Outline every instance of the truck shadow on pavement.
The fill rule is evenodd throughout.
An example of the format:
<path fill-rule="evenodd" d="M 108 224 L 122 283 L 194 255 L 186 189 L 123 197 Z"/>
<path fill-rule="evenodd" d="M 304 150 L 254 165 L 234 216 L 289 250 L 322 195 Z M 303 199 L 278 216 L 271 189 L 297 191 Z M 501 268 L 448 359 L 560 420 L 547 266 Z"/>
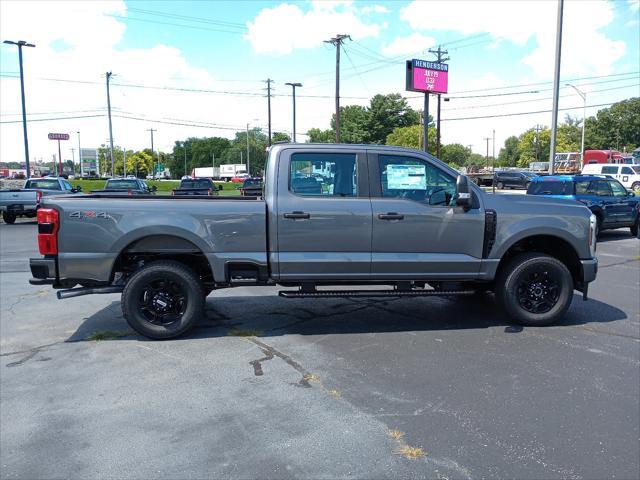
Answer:
<path fill-rule="evenodd" d="M 636 238 L 631 235 L 629 228 L 623 228 L 625 229 L 605 230 L 600 233 L 598 237 L 597 243 L 605 243 L 615 241 L 626 240 Z"/>
<path fill-rule="evenodd" d="M 207 298 L 206 314 L 191 332 L 178 340 L 232 336 L 253 336 L 264 337 L 290 335 L 315 335 L 459 330 L 504 327 L 504 333 L 518 333 L 529 327 L 514 325 L 497 307 L 492 295 L 475 295 L 471 297 L 423 298 L 286 299 L 275 296 L 219 296 L 215 294 Z M 122 316 L 119 302 L 114 302 L 105 308 L 86 319 L 66 341 L 145 339 L 132 331 Z M 626 319 L 627 315 L 620 309 L 593 299 L 583 302 L 580 295 L 575 294 L 572 305 L 562 322 L 546 328 L 562 327 L 592 323 L 606 323 Z"/>

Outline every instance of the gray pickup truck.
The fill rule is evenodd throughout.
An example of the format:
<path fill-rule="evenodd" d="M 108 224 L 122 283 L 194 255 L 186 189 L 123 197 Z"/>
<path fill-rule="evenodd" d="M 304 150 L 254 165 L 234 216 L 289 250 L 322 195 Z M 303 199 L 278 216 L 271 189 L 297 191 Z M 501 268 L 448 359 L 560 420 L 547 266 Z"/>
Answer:
<path fill-rule="evenodd" d="M 495 291 L 497 301 L 514 321 L 529 325 L 545 325 L 560 319 L 569 308 L 575 288 L 586 298 L 588 285 L 597 273 L 595 218 L 586 206 L 574 201 L 530 196 L 487 194 L 445 164 L 423 152 L 395 147 L 356 145 L 277 144 L 270 149 L 262 199 L 254 197 L 113 197 L 108 195 L 45 199 L 38 215 L 39 247 L 43 257 L 31 259 L 32 285 L 52 284 L 61 298 L 97 293 L 122 293 L 122 310 L 131 327 L 148 338 L 163 339 L 185 334 L 203 314 L 205 298 L 214 289 L 253 285 L 278 285 L 297 288 L 281 290 L 281 297 L 396 297 L 469 295 L 477 291 Z"/>
<path fill-rule="evenodd" d="M 8 224 L 13 224 L 17 218 L 22 216 L 32 218 L 36 216 L 36 212 L 40 201 L 42 197 L 79 193 L 82 189 L 78 186 L 74 188 L 67 180 L 61 177 L 44 177 L 42 178 L 33 178 L 26 180 L 23 189 L 9 189 L 0 191 L 0 208 L 4 221 Z"/>

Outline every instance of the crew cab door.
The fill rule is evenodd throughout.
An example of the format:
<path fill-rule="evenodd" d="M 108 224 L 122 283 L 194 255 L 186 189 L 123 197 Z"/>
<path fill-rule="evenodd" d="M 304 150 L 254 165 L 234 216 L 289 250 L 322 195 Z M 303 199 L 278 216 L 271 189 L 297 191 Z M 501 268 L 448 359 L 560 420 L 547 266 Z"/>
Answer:
<path fill-rule="evenodd" d="M 368 189 L 365 151 L 338 149 L 307 150 L 284 149 L 279 157 L 277 203 L 277 247 L 274 262 L 274 275 L 281 280 L 331 280 L 368 279 L 370 275 L 372 215 Z"/>
<path fill-rule="evenodd" d="M 371 153 L 369 157 L 371 202 L 373 214 L 372 257 L 372 277 L 389 279 L 470 278 L 477 276 L 481 262 L 484 233 L 484 211 L 478 206 L 465 212 L 463 208 L 455 206 L 456 177 L 425 157 L 402 153 L 395 154 Z"/>

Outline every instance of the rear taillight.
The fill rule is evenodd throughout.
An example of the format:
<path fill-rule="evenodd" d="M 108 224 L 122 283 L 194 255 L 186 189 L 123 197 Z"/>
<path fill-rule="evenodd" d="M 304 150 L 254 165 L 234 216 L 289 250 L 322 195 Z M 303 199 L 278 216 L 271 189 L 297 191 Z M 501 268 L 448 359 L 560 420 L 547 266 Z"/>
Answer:
<path fill-rule="evenodd" d="M 56 255 L 58 252 L 57 236 L 59 228 L 59 215 L 58 210 L 46 208 L 41 208 L 37 210 L 38 232 L 38 242 L 39 250 L 41 255 Z"/>
<path fill-rule="evenodd" d="M 36 204 L 39 205 L 41 201 L 42 197 L 42 192 L 40 191 L 36 191 Z"/>

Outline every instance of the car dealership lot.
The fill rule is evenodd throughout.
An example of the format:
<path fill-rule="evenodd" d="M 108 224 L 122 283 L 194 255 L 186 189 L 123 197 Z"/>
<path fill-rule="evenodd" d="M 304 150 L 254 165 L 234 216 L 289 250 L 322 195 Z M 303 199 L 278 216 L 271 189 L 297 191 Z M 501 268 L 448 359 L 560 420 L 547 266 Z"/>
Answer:
<path fill-rule="evenodd" d="M 344 477 L 476 478 L 485 477 L 551 478 L 637 478 L 640 470 L 640 315 L 638 301 L 640 285 L 640 241 L 629 236 L 628 229 L 603 233 L 598 249 L 600 271 L 587 303 L 576 296 L 563 325 L 543 328 L 510 326 L 488 295 L 469 298 L 344 299 L 282 299 L 274 295 L 278 288 L 240 288 L 212 293 L 207 302 L 207 317 L 187 338 L 157 343 L 132 334 L 121 314 L 118 295 L 90 296 L 58 301 L 52 288 L 29 286 L 28 257 L 37 255 L 35 222 L 18 220 L 15 226 L 0 224 L 0 465 L 2 478 L 141 478 L 145 477 L 182 478 L 223 477 L 241 478 Z"/>

